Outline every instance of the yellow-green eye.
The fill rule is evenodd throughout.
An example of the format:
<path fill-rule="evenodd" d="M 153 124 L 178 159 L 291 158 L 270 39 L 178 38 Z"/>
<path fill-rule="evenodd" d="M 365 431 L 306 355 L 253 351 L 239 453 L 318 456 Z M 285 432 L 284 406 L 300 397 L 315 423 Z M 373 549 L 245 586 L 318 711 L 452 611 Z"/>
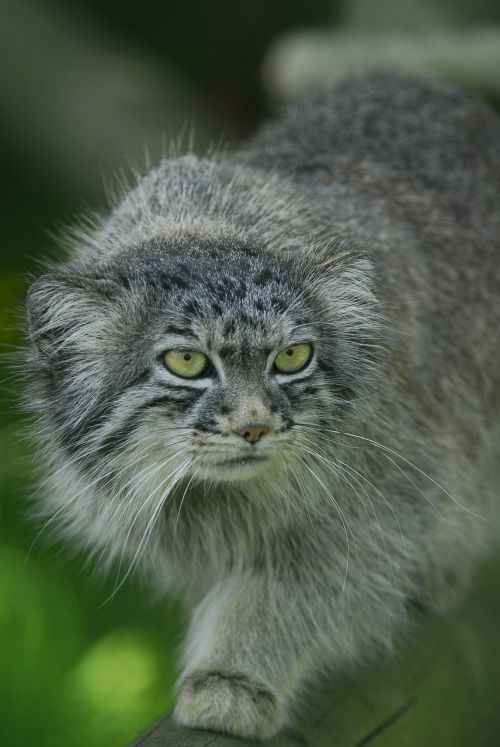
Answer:
<path fill-rule="evenodd" d="M 166 367 L 171 373 L 184 378 L 194 378 L 200 375 L 208 366 L 208 359 L 206 355 L 200 351 L 185 349 L 181 350 L 170 350 L 164 353 L 163 360 Z"/>
<path fill-rule="evenodd" d="M 309 343 L 302 343 L 300 344 L 292 345 L 284 349 L 278 353 L 274 361 L 274 364 L 278 371 L 285 373 L 293 373 L 299 371 L 307 364 L 311 357 L 312 347 Z"/>

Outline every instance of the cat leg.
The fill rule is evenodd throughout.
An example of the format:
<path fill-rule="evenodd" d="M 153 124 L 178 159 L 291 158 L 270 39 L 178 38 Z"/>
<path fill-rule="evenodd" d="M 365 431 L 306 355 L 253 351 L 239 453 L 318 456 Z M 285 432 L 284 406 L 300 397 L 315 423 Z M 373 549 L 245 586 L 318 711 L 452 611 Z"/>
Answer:
<path fill-rule="evenodd" d="M 267 739 L 277 733 L 287 721 L 290 703 L 300 684 L 314 668 L 311 652 L 312 633 L 300 604 L 307 595 L 298 588 L 284 589 L 279 582 L 272 582 L 260 575 L 237 576 L 213 589 L 196 610 L 188 638 L 185 656 L 185 668 L 179 682 L 175 719 L 182 725 L 225 732 L 246 738 Z"/>

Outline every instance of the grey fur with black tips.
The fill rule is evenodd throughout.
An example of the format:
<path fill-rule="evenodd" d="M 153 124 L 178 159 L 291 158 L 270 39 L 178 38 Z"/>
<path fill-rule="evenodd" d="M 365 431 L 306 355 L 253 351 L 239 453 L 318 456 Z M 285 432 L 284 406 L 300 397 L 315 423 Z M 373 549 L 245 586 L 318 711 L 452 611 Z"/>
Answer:
<path fill-rule="evenodd" d="M 137 567 L 156 590 L 182 595 L 192 614 L 178 687 L 176 717 L 179 723 L 264 740 L 290 721 L 305 684 L 391 646 L 395 635 L 408 625 L 413 604 L 444 610 L 459 594 L 474 563 L 495 539 L 498 500 L 500 356 L 500 121 L 478 98 L 440 82 L 374 74 L 347 80 L 294 106 L 232 154 L 188 155 L 164 160 L 118 200 L 110 215 L 75 233 L 68 258 L 34 283 L 28 295 L 30 395 L 49 472 L 39 509 L 76 547 L 89 549 L 104 566 L 118 561 L 122 580 Z M 207 366 L 194 378 L 180 377 L 163 363 L 167 350 L 201 351 Z M 278 352 L 309 344 L 309 357 L 298 370 L 287 373 L 276 366 Z"/>

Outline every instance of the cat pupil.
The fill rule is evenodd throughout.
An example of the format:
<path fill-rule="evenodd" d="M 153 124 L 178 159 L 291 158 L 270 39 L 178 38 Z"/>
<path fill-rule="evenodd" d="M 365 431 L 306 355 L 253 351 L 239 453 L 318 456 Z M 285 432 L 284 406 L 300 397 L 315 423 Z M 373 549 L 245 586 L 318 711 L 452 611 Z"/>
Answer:
<path fill-rule="evenodd" d="M 185 353 L 183 357 L 184 360 L 187 361 L 191 360 L 191 354 L 189 353 Z"/>
<path fill-rule="evenodd" d="M 291 357 L 292 355 L 293 357 L 294 352 L 292 348 L 290 348 L 286 350 L 286 355 Z"/>

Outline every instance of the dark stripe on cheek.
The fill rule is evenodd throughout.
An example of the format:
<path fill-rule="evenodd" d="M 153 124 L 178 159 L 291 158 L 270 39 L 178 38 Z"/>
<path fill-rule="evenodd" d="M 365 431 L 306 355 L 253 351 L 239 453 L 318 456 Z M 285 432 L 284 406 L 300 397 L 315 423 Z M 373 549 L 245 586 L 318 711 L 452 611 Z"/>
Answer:
<path fill-rule="evenodd" d="M 124 423 L 123 423 L 110 433 L 108 433 L 96 448 L 100 455 L 104 456 L 125 445 L 133 433 L 141 424 L 141 414 L 148 410 L 168 405 L 173 409 L 180 410 L 179 405 L 185 405 L 194 401 L 203 393 L 203 390 L 197 390 L 189 389 L 190 397 L 185 394 L 181 399 L 168 396 L 159 397 L 139 405 L 133 413 L 127 417 Z"/>
<path fill-rule="evenodd" d="M 318 393 L 318 388 L 319 387 L 310 385 L 311 386 L 306 386 L 303 391 L 304 394 L 310 395 L 314 395 Z"/>
<path fill-rule="evenodd" d="M 217 425 L 217 423 L 214 418 L 210 418 L 206 420 L 200 420 L 193 423 L 193 430 L 201 432 L 210 433 L 221 434 L 221 432 Z"/>
<path fill-rule="evenodd" d="M 133 431 L 138 427 L 140 423 L 138 419 L 141 413 L 136 411 L 133 415 L 129 416 L 122 425 L 118 427 L 106 436 L 96 448 L 96 450 L 100 456 L 106 456 L 121 447 L 125 446 L 126 442 Z"/>
<path fill-rule="evenodd" d="M 177 404 L 184 404 L 194 402 L 203 394 L 204 390 L 180 386 L 174 388 L 177 390 L 182 390 L 177 396 L 167 395 L 161 396 L 142 404 L 140 408 L 145 410 L 159 406 L 168 404 L 174 406 Z"/>
<path fill-rule="evenodd" d="M 308 379 L 300 379 L 297 380 L 281 384 L 281 389 L 285 392 L 287 396 L 299 396 L 304 393 L 305 390 L 308 386 Z"/>
<path fill-rule="evenodd" d="M 63 447 L 68 453 L 73 455 L 78 452 L 79 446 L 82 439 L 91 432 L 103 425 L 112 410 L 113 402 L 109 397 L 106 398 L 102 397 L 100 401 L 95 404 L 86 417 L 75 426 L 67 418 L 66 412 L 64 412 L 64 421 L 60 426 L 60 435 Z"/>
<path fill-rule="evenodd" d="M 63 421 L 60 426 L 61 439 L 63 443 L 63 447 L 70 455 L 77 454 L 81 440 L 90 433 L 104 424 L 109 417 L 112 411 L 118 396 L 130 388 L 145 382 L 149 379 L 150 371 L 147 370 L 142 372 L 132 381 L 128 383 L 120 389 L 112 392 L 103 392 L 98 400 L 87 414 L 84 419 L 79 422 L 77 426 L 72 425 L 71 421 L 65 416 Z"/>
<path fill-rule="evenodd" d="M 332 387 L 334 393 L 337 398 L 342 400 L 346 402 L 354 398 L 355 392 L 353 388 L 346 385 L 337 384 Z"/>
<path fill-rule="evenodd" d="M 120 393 L 134 386 L 140 385 L 148 382 L 151 377 L 151 369 L 146 369 L 141 372 L 132 380 L 126 383 L 123 387 L 119 393 Z M 115 390 L 115 398 L 117 394 Z"/>

